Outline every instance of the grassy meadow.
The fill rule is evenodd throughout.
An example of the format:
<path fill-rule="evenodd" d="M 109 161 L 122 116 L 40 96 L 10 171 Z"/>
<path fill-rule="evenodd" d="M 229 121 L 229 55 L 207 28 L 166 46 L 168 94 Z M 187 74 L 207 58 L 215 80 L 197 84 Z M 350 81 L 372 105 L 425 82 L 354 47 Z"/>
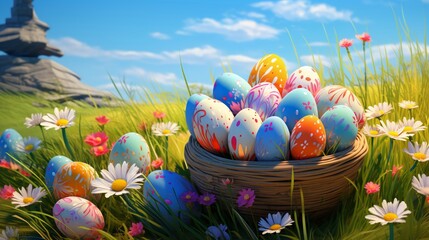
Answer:
<path fill-rule="evenodd" d="M 231 239 L 388 239 L 390 227 L 377 224 L 371 226 L 365 218 L 370 207 L 381 204 L 382 200 L 392 201 L 396 198 L 407 203 L 408 209 L 412 212 L 406 219 L 406 223 L 394 224 L 395 239 L 429 239 L 429 205 L 423 195 L 417 193 L 411 186 L 412 178 L 418 174 L 429 173 L 429 164 L 422 162 L 411 172 L 414 160 L 402 151 L 407 147 L 407 142 L 395 141 L 391 145 L 387 135 L 376 138 L 368 137 L 369 151 L 358 173 L 358 178 L 349 183 L 355 190 L 348 196 L 344 196 L 339 206 L 330 215 L 320 219 L 314 219 L 296 212 L 290 212 L 295 223 L 277 235 L 262 235 L 257 228 L 258 219 L 241 216 L 233 209 L 234 205 L 227 202 L 219 201 L 210 207 L 203 207 L 201 216 L 191 216 L 191 224 L 183 223 L 177 217 L 173 223 L 169 223 L 156 213 L 156 209 L 147 206 L 141 190 L 131 192 L 129 198 L 136 206 L 127 208 L 127 200 L 121 197 L 99 198 L 96 203 L 103 213 L 106 225 L 102 234 L 105 239 L 133 239 L 127 233 L 131 222 L 143 222 L 146 233 L 138 239 L 210 239 L 205 232 L 210 225 L 227 224 Z M 108 154 L 97 157 L 90 153 L 90 149 L 83 141 L 86 135 L 100 130 L 94 117 L 105 115 L 112 121 L 105 126 L 104 132 L 109 136 L 109 145 L 127 132 L 138 132 L 147 140 L 151 150 L 151 160 L 165 156 L 162 139 L 152 135 L 150 128 L 157 120 L 153 115 L 153 111 L 161 111 L 166 113 L 165 121 L 177 122 L 181 128 L 177 134 L 169 137 L 169 164 L 168 169 L 189 177 L 183 151 L 189 136 L 185 119 L 186 96 L 178 94 L 167 97 L 152 94 L 147 92 L 125 101 L 122 107 L 108 108 L 94 108 L 81 103 L 74 103 L 67 106 L 76 110 L 76 125 L 66 130 L 75 156 L 72 160 L 85 162 L 94 167 L 97 172 L 108 167 Z M 366 57 L 368 89 L 366 107 L 385 101 L 393 105 L 394 111 L 382 117 L 382 120 L 400 121 L 405 117 L 413 117 L 427 126 L 429 119 L 429 61 L 427 43 L 412 41 L 407 28 L 403 28 L 400 39 L 401 45 L 393 58 L 384 54 L 385 50 L 375 53 L 367 48 Z M 39 204 L 26 208 L 15 209 L 8 201 L 0 200 L 0 230 L 11 225 L 19 228 L 21 235 L 39 236 L 44 239 L 59 239 L 64 238 L 56 227 L 52 215 L 52 206 L 56 203 L 50 192 Z M 314 65 L 322 79 L 322 86 L 334 84 L 347 85 L 364 103 L 364 57 L 361 50 L 362 43 L 357 40 L 351 49 L 353 62 L 347 57 L 345 49 L 338 47 L 338 39 L 330 41 L 334 53 L 331 68 L 325 68 L 316 57 Z M 45 140 L 41 149 L 19 160 L 32 175 L 28 178 L 7 169 L 0 168 L 0 187 L 9 183 L 16 188 L 32 183 L 36 186 L 44 186 L 45 168 L 50 158 L 56 155 L 70 156 L 63 143 L 60 131 L 46 130 Z M 15 128 L 23 137 L 34 136 L 44 140 L 39 128 L 26 128 L 23 123 L 25 118 L 34 113 L 52 113 L 55 106 L 61 109 L 66 106 L 46 101 L 30 96 L 4 94 L 0 96 L 0 131 L 9 128 Z M 363 186 L 370 181 L 380 184 L 380 192 L 368 195 Z M 420 106 L 410 111 L 402 109 L 397 104 L 403 100 L 413 100 Z M 411 140 L 419 142 L 429 141 L 429 129 L 416 134 Z M 394 177 L 391 173 L 393 166 L 403 166 Z M 368 125 L 374 125 L 380 123 L 378 119 L 367 120 Z M 146 130 L 141 124 L 145 122 Z M 288 69 L 290 73 L 295 69 Z"/>

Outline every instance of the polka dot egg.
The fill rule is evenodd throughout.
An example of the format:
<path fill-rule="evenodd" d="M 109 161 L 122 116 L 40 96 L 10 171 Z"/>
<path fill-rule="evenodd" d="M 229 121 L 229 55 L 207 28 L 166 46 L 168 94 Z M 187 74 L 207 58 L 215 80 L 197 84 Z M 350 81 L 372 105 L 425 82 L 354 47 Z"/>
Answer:
<path fill-rule="evenodd" d="M 84 198 L 89 198 L 91 195 L 91 181 L 95 179 L 96 174 L 94 169 L 89 165 L 85 163 L 81 162 L 70 162 L 63 165 L 58 171 L 54 178 L 53 187 L 53 192 L 56 199 L 59 199 L 70 196 L 76 196 Z"/>
<path fill-rule="evenodd" d="M 17 157 L 17 153 L 16 150 L 18 142 L 22 141 L 22 137 L 16 130 L 12 129 L 7 129 L 1 134 L 0 139 L 0 159 L 4 159 L 9 162 L 10 162 L 11 158 L 8 154 L 10 154 L 15 157 Z"/>
<path fill-rule="evenodd" d="M 282 97 L 284 97 L 290 92 L 295 89 L 300 88 L 304 88 L 310 91 L 314 98 L 316 95 L 321 88 L 320 79 L 320 78 L 318 74 L 315 69 L 309 66 L 302 66 L 293 72 L 290 76 L 286 83 L 282 93 Z"/>
<path fill-rule="evenodd" d="M 269 54 L 264 56 L 256 63 L 252 69 L 248 79 L 248 83 L 252 86 L 254 86 L 259 83 L 264 82 L 269 82 L 275 85 L 278 91 L 281 93 L 285 85 L 288 76 L 287 71 L 286 65 L 281 57 L 275 54 Z"/>
<path fill-rule="evenodd" d="M 320 156 L 323 152 L 325 148 L 326 144 L 326 135 L 324 126 L 320 119 L 316 116 L 308 115 L 299 120 L 296 124 L 292 131 L 290 143 L 290 148 L 292 159 L 296 159 L 299 160 L 316 157 Z"/>

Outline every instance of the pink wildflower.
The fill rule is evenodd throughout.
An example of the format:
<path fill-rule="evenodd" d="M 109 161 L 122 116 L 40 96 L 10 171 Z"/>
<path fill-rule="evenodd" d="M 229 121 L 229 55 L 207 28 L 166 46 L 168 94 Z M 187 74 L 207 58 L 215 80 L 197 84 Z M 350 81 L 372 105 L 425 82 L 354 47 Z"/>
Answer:
<path fill-rule="evenodd" d="M 352 46 L 353 42 L 351 39 L 343 39 L 339 42 L 339 46 L 341 47 L 348 48 Z"/>
<path fill-rule="evenodd" d="M 151 166 L 156 169 L 161 167 L 163 164 L 163 159 L 159 158 L 155 159 L 157 160 L 152 161 Z"/>
<path fill-rule="evenodd" d="M 367 194 L 371 194 L 379 192 L 380 188 L 380 185 L 372 182 L 368 182 L 367 184 L 366 182 L 364 189 L 365 187 L 366 191 Z"/>
<path fill-rule="evenodd" d="M 216 199 L 216 196 L 214 194 L 206 193 L 202 195 L 200 195 L 198 200 L 201 205 L 209 206 L 215 203 Z"/>
<path fill-rule="evenodd" d="M 129 229 L 129 232 L 127 233 L 133 237 L 137 236 L 138 235 L 143 234 L 145 233 L 143 225 L 140 221 L 139 223 L 132 223 L 132 225 Z"/>
<path fill-rule="evenodd" d="M 15 189 L 10 185 L 5 185 L 4 187 L 0 189 L 0 198 L 5 199 L 3 200 L 11 199 L 13 196 L 14 191 L 15 193 Z"/>
<path fill-rule="evenodd" d="M 103 132 L 97 132 L 95 133 L 90 134 L 85 138 L 84 142 L 93 147 L 99 146 L 105 144 L 108 140 L 109 139 L 107 135 Z"/>
<path fill-rule="evenodd" d="M 252 207 L 253 203 L 254 203 L 255 197 L 254 190 L 250 189 L 243 189 L 239 192 L 239 196 L 237 200 L 238 207 L 243 207 L 247 208 Z"/>
<path fill-rule="evenodd" d="M 371 40 L 371 36 L 367 33 L 365 32 L 359 35 L 359 33 L 358 35 L 357 33 L 356 38 L 364 42 L 370 42 Z"/>
<path fill-rule="evenodd" d="M 96 156 L 100 156 L 108 153 L 109 152 L 109 148 L 107 147 L 107 143 L 103 143 L 105 144 L 99 146 L 93 147 L 91 149 L 91 153 L 95 155 Z"/>
<path fill-rule="evenodd" d="M 153 112 L 154 117 L 157 119 L 162 120 L 166 115 L 167 114 L 161 111 L 155 110 L 157 111 Z"/>
<path fill-rule="evenodd" d="M 233 179 L 225 178 L 227 179 L 221 179 L 223 185 L 228 186 L 228 185 L 232 185 L 233 183 Z"/>
<path fill-rule="evenodd" d="M 394 165 L 392 169 L 392 176 L 395 176 L 403 167 L 403 165 L 398 166 Z"/>
<path fill-rule="evenodd" d="M 110 123 L 110 119 L 105 116 L 106 115 L 102 115 L 100 116 L 99 116 L 95 118 L 96 120 L 99 124 L 100 125 L 104 125 L 108 123 L 109 121 Z"/>

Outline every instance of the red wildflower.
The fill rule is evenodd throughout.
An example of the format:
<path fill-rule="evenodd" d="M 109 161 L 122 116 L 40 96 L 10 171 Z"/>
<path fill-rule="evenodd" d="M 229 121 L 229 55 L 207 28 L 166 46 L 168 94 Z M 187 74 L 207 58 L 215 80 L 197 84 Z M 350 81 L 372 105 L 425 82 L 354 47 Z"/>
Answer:
<path fill-rule="evenodd" d="M 93 147 L 99 146 L 105 144 L 108 140 L 108 136 L 103 132 L 96 132 L 98 133 L 93 133 L 88 135 L 85 139 L 84 142 Z"/>
<path fill-rule="evenodd" d="M 5 185 L 4 187 L 0 189 L 0 198 L 7 200 L 7 199 L 11 199 L 13 196 L 14 191 L 15 193 L 15 189 L 10 185 Z"/>
<path fill-rule="evenodd" d="M 158 119 L 162 120 L 166 115 L 167 114 L 161 111 L 156 110 L 156 111 L 153 112 L 154 117 L 157 119 Z"/>
<path fill-rule="evenodd" d="M 106 115 L 102 115 L 100 116 L 99 116 L 95 118 L 96 120 L 99 124 L 100 125 L 104 125 L 108 123 L 109 121 L 110 123 L 110 119 L 105 116 Z"/>
<path fill-rule="evenodd" d="M 358 35 L 357 33 L 356 38 L 364 42 L 370 42 L 371 40 L 371 36 L 367 33 L 365 32 L 359 35 L 359 33 Z"/>
<path fill-rule="evenodd" d="M 152 161 L 151 166 L 156 169 L 161 167 L 163 164 L 163 159 L 159 158 L 155 159 L 157 160 Z"/>
<path fill-rule="evenodd" d="M 93 147 L 91 149 L 91 153 L 95 155 L 96 156 L 100 156 L 108 153 L 109 152 L 109 148 L 107 147 L 107 143 L 103 143 L 105 144 L 99 146 Z"/>
<path fill-rule="evenodd" d="M 343 39 L 339 42 L 339 46 L 341 47 L 348 48 L 352 46 L 353 42 L 351 39 Z"/>

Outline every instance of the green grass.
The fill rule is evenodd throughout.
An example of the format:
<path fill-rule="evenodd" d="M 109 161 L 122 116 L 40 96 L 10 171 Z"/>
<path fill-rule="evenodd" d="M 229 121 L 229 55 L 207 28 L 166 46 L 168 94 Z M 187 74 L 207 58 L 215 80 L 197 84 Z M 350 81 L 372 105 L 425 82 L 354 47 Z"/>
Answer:
<path fill-rule="evenodd" d="M 417 194 L 411 187 L 412 177 L 429 171 L 428 163 L 419 163 L 415 171 L 409 172 L 414 161 L 402 151 L 407 142 L 394 141 L 391 150 L 388 137 L 368 138 L 369 150 L 356 179 L 349 181 L 354 190 L 352 194 L 343 198 L 340 205 L 323 219 L 314 219 L 296 212 L 290 212 L 295 221 L 294 226 L 285 229 L 278 237 L 294 239 L 387 239 L 389 227 L 369 224 L 365 217 L 368 213 L 368 209 L 375 204 L 380 205 L 383 199 L 391 201 L 395 198 L 406 202 L 412 214 L 407 217 L 405 224 L 395 224 L 395 238 L 400 239 L 429 239 L 429 228 L 428 204 L 424 202 L 424 196 Z M 73 160 L 86 162 L 93 166 L 98 172 L 108 165 L 108 156 L 96 157 L 91 154 L 83 139 L 86 135 L 100 130 L 94 117 L 101 115 L 107 115 L 112 121 L 104 127 L 111 143 L 127 132 L 137 132 L 143 135 L 150 147 L 152 159 L 165 156 L 162 140 L 151 135 L 150 126 L 157 121 L 152 114 L 156 109 L 167 113 L 167 117 L 163 120 L 177 122 L 181 127 L 180 133 L 170 137 L 169 156 L 171 160 L 168 168 L 185 176 L 189 176 L 183 153 L 189 134 L 186 129 L 185 114 L 186 97 L 178 93 L 167 95 L 154 95 L 149 92 L 126 92 L 130 99 L 124 106 L 113 108 L 93 108 L 81 103 L 73 103 L 69 106 L 77 111 L 76 125 L 66 130 L 75 156 Z M 128 209 L 126 200 L 121 197 L 102 198 L 95 201 L 102 211 L 107 224 L 102 235 L 109 239 L 129 239 L 127 227 L 133 222 L 143 221 L 146 232 L 145 237 L 149 239 L 207 239 L 205 232 L 209 225 L 225 224 L 228 226 L 228 232 L 233 239 L 274 239 L 276 236 L 262 236 L 256 227 L 258 219 L 239 215 L 233 208 L 234 204 L 227 201 L 220 201 L 210 208 L 203 208 L 200 216 L 190 215 L 191 223 L 184 223 L 177 218 L 170 224 L 157 213 L 157 209 L 147 205 L 140 191 L 132 191 L 129 197 L 136 207 Z M 412 41 L 408 29 L 404 27 L 405 41 L 400 37 L 402 46 L 396 54 L 394 63 L 387 55 L 382 54 L 378 63 L 374 61 L 374 53 L 367 51 L 369 92 L 366 105 L 370 106 L 386 100 L 394 106 L 394 111 L 383 117 L 383 120 L 399 121 L 404 117 L 410 117 L 409 112 L 399 108 L 398 103 L 402 100 L 412 100 L 418 103 L 419 107 L 411 112 L 411 116 L 427 125 L 429 118 L 429 63 L 427 43 Z M 27 208 L 16 210 L 6 201 L 0 202 L 0 230 L 8 225 L 18 226 L 23 234 L 39 235 L 47 239 L 57 239 L 62 238 L 53 221 L 51 213 L 55 200 L 51 194 L 43 199 L 43 203 Z M 27 128 L 23 125 L 24 119 L 34 113 L 51 113 L 54 107 L 64 108 L 63 105 L 47 102 L 31 96 L 2 94 L 0 98 L 2 105 L 0 109 L 0 131 L 9 128 L 14 128 L 24 136 L 34 136 L 43 139 L 39 128 Z M 0 168 L 0 180 L 0 186 L 11 183 L 15 188 L 31 184 L 43 187 L 44 169 L 50 158 L 56 155 L 70 156 L 64 145 L 59 131 L 49 130 L 42 149 L 36 152 L 33 157 L 28 156 L 19 160 L 33 173 L 29 179 L 15 172 Z M 318 68 L 319 74 L 324 76 L 322 85 L 346 83 L 361 99 L 365 96 L 363 88 L 363 56 L 359 55 L 351 63 L 346 56 L 345 50 L 335 46 L 333 50 L 337 56 L 332 58 L 333 68 L 326 69 L 316 58 L 314 65 Z M 378 183 L 382 186 L 379 193 L 372 195 L 365 194 L 364 185 L 370 181 Z M 429 140 L 429 134 L 427 130 L 414 135 L 413 140 L 420 142 Z M 404 167 L 395 178 L 391 176 L 392 165 L 401 165 Z M 146 122 L 147 130 L 142 130 L 138 127 L 142 122 Z M 356 42 L 353 51 L 360 51 L 361 45 Z M 378 119 L 367 121 L 371 126 L 378 123 Z M 387 157 L 390 150 L 392 158 L 388 161 Z"/>

